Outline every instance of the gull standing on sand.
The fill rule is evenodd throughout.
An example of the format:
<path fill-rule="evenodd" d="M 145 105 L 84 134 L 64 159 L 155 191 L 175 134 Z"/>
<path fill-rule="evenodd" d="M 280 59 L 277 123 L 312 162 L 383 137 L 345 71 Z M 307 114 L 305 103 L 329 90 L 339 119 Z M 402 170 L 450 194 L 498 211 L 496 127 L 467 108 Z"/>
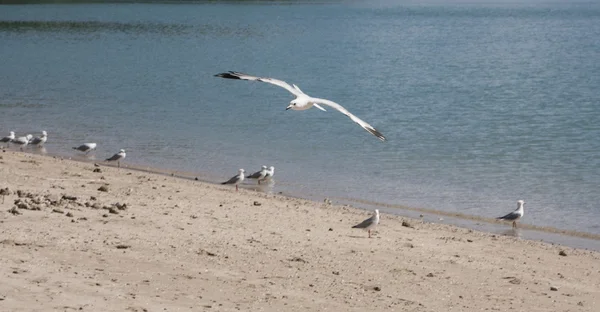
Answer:
<path fill-rule="evenodd" d="M 96 149 L 97 145 L 96 143 L 85 143 L 77 147 L 73 147 L 75 150 L 83 152 L 87 155 L 89 152 Z"/>
<path fill-rule="evenodd" d="M 33 136 L 30 134 L 25 135 L 27 136 L 19 137 L 17 138 L 12 140 L 11 142 L 20 146 L 20 150 L 23 151 L 24 148 L 28 145 L 31 140 Z"/>
<path fill-rule="evenodd" d="M 260 184 L 261 181 L 264 180 L 266 175 L 267 175 L 268 171 L 267 167 L 263 165 L 260 171 L 258 171 L 246 177 L 246 178 L 251 179 L 257 179 L 258 184 Z"/>
<path fill-rule="evenodd" d="M 40 147 L 42 147 L 47 140 L 47 133 L 46 131 L 42 131 L 42 133 L 41 137 L 36 137 L 29 142 L 30 145 L 34 145 Z"/>
<path fill-rule="evenodd" d="M 15 132 L 11 130 L 9 135 L 4 137 L 1 139 L 0 140 L 1 143 L 7 143 L 7 147 L 9 147 L 11 141 L 15 139 Z"/>
<path fill-rule="evenodd" d="M 289 103 L 291 104 L 285 109 L 300 110 L 307 110 L 314 106 L 323 111 L 327 111 L 319 104 L 325 105 L 337 110 L 347 116 L 353 121 L 382 141 L 387 140 L 379 131 L 364 121 L 352 114 L 341 105 L 329 100 L 320 98 L 313 98 L 304 93 L 299 87 L 294 84 L 290 85 L 283 81 L 272 78 L 261 77 L 253 76 L 238 72 L 228 71 L 230 72 L 217 74 L 214 76 L 223 78 L 255 81 L 259 81 L 272 84 L 283 88 L 287 90 L 297 97 Z"/>
<path fill-rule="evenodd" d="M 243 169 L 239 169 L 238 174 L 231 178 L 228 181 L 220 183 L 224 185 L 227 184 L 235 184 L 236 188 L 236 191 L 238 191 L 238 184 L 242 183 L 244 180 L 245 179 L 244 174 L 245 170 Z"/>
<path fill-rule="evenodd" d="M 117 161 L 118 165 L 119 168 L 120 166 L 120 160 L 125 159 L 126 155 L 125 151 L 126 150 L 122 149 L 116 154 L 115 154 L 109 158 L 106 159 L 106 161 Z"/>
<path fill-rule="evenodd" d="M 364 229 L 368 231 L 368 237 L 371 238 L 371 229 L 375 228 L 379 223 L 380 218 L 378 209 L 375 209 L 373 216 L 354 226 L 351 228 L 355 228 Z"/>
<path fill-rule="evenodd" d="M 522 200 L 518 200 L 517 203 L 518 208 L 514 211 L 504 216 L 496 218 L 499 220 L 509 221 L 513 221 L 512 226 L 513 228 L 517 228 L 517 221 L 524 216 L 524 206 L 525 202 Z"/>

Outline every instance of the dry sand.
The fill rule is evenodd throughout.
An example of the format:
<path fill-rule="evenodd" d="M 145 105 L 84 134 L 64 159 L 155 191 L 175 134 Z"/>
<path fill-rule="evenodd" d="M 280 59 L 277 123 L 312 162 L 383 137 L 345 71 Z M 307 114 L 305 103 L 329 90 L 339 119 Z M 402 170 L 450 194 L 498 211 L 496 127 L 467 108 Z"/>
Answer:
<path fill-rule="evenodd" d="M 245 189 L 235 192 L 236 188 L 154 174 L 36 155 L 8 151 L 0 154 L 0 188 L 8 187 L 11 192 L 0 206 L 0 311 L 382 311 L 597 311 L 600 300 L 600 253 L 478 232 L 452 226 L 422 222 L 383 213 L 373 238 L 368 240 L 366 232 L 350 228 L 372 214 L 363 210 L 262 193 Z M 107 185 L 106 193 L 97 189 Z"/>

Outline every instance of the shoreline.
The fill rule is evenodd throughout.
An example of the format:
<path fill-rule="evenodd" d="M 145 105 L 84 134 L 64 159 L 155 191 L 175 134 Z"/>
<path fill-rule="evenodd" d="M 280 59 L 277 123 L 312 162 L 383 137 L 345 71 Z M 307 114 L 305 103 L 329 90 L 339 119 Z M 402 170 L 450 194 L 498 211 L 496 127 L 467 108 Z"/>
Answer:
<path fill-rule="evenodd" d="M 335 200 L 334 204 L 345 205 L 355 208 L 371 211 L 378 209 L 383 212 L 424 222 L 445 224 L 471 230 L 475 230 L 487 233 L 508 236 L 578 248 L 600 251 L 600 234 L 563 229 L 547 226 L 538 226 L 519 222 L 519 227 L 516 232 L 506 223 L 490 218 L 456 212 L 450 212 L 428 208 L 410 207 L 405 205 L 376 202 L 354 198 L 329 197 L 323 194 L 314 194 L 294 193 L 286 189 L 276 193 L 279 195 L 302 200 L 309 200 L 318 203 L 329 200 Z M 210 174 L 160 168 L 145 164 L 125 163 L 123 168 L 128 170 L 161 175 L 193 181 L 198 181 L 215 185 L 219 185 Z M 114 167 L 101 159 L 89 159 L 82 155 L 76 154 L 46 153 L 24 152 L 12 149 L 6 150 L 18 153 L 37 155 L 44 157 L 57 157 L 68 160 L 85 163 L 96 163 L 101 166 Z M 240 187 L 241 188 L 267 194 L 276 194 L 271 192 L 264 192 L 265 188 L 254 184 L 249 184 L 245 181 Z M 222 177 L 223 182 L 228 177 Z"/>
<path fill-rule="evenodd" d="M 366 231 L 351 228 L 372 214 L 354 207 L 241 189 L 166 175 L 26 153 L 8 152 L 0 154 L 0 188 L 11 190 L 0 204 L 0 290 L 0 310 L 12 311 L 53 310 L 122 311 L 196 311 L 200 310 L 237 311 L 477 311 L 488 309 L 503 311 L 593 311 L 600 294 L 600 252 L 493 234 L 440 223 L 432 223 L 381 212 L 381 222 L 368 239 Z"/>

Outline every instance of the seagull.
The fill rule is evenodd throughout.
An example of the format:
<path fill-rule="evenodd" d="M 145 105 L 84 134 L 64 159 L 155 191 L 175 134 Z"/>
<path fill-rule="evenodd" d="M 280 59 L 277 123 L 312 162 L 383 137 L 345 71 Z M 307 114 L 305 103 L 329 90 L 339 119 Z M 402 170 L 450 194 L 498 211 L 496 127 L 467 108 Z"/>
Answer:
<path fill-rule="evenodd" d="M 369 239 L 371 236 L 371 230 L 379 224 L 380 217 L 379 214 L 379 210 L 375 209 L 373 216 L 354 226 L 351 228 L 358 228 L 367 230 L 369 234 L 368 234 Z"/>
<path fill-rule="evenodd" d="M 86 154 L 87 154 L 91 151 L 96 149 L 97 144 L 95 143 L 85 143 L 77 147 L 73 147 L 75 150 L 83 152 Z"/>
<path fill-rule="evenodd" d="M 29 143 L 33 136 L 30 134 L 25 135 L 27 136 L 19 137 L 17 138 L 12 140 L 11 142 L 15 144 L 20 145 L 20 149 L 22 152 L 24 147 L 25 148 Z"/>
<path fill-rule="evenodd" d="M 255 81 L 259 81 L 272 84 L 284 88 L 297 97 L 289 103 L 291 104 L 285 108 L 288 110 L 305 110 L 309 109 L 313 106 L 323 111 L 327 111 L 320 105 L 325 105 L 337 110 L 347 116 L 353 121 L 382 141 L 387 140 L 380 132 L 370 125 L 349 112 L 341 105 L 329 100 L 320 98 L 314 98 L 304 93 L 299 87 L 294 84 L 290 85 L 284 81 L 272 78 L 259 77 L 233 71 L 228 71 L 230 72 L 217 74 L 214 76 L 229 79 L 234 79 Z"/>
<path fill-rule="evenodd" d="M 0 140 L 1 143 L 7 143 L 7 147 L 9 146 L 11 141 L 15 139 L 15 132 L 11 130 L 9 135 L 4 137 L 1 139 Z"/>
<path fill-rule="evenodd" d="M 34 145 L 40 147 L 44 146 L 43 145 L 47 140 L 47 133 L 46 131 L 42 131 L 42 133 L 41 137 L 37 137 L 33 139 L 29 142 L 30 145 Z"/>
<path fill-rule="evenodd" d="M 258 171 L 246 177 L 246 178 L 251 179 L 257 179 L 258 184 L 260 184 L 261 181 L 264 180 L 266 175 L 267 175 L 268 171 L 267 167 L 263 165 L 260 171 Z"/>
<path fill-rule="evenodd" d="M 512 221 L 513 221 L 512 226 L 514 228 L 518 227 L 516 222 L 523 217 L 524 213 L 524 206 L 525 202 L 522 200 L 518 200 L 517 203 L 518 208 L 514 211 L 504 216 L 496 218 L 499 220 Z"/>
<path fill-rule="evenodd" d="M 125 151 L 126 150 L 122 149 L 116 154 L 115 154 L 109 158 L 106 159 L 106 161 L 117 161 L 118 165 L 119 168 L 120 166 L 120 160 L 125 159 L 126 155 Z"/>
<path fill-rule="evenodd" d="M 274 174 L 274 169 L 276 169 L 272 166 L 270 166 L 266 173 L 264 180 L 270 181 L 273 178 Z"/>
<path fill-rule="evenodd" d="M 224 185 L 227 184 L 235 184 L 236 188 L 236 191 L 238 191 L 238 184 L 239 184 L 244 181 L 245 178 L 244 175 L 245 170 L 243 169 L 239 169 L 238 174 L 231 178 L 228 181 L 220 183 Z"/>

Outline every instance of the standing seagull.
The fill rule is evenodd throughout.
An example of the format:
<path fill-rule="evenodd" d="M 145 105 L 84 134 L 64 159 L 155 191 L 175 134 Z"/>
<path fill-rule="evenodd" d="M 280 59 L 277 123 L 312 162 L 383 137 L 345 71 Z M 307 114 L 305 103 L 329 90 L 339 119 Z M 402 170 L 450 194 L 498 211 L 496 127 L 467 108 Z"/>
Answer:
<path fill-rule="evenodd" d="M 238 174 L 231 178 L 228 181 L 220 183 L 224 185 L 227 184 L 235 184 L 236 188 L 236 191 L 238 191 L 238 184 L 239 184 L 244 181 L 245 178 L 244 175 L 245 170 L 243 169 L 239 169 Z"/>
<path fill-rule="evenodd" d="M 264 176 L 264 180 L 268 181 L 272 180 L 272 179 L 274 175 L 274 169 L 276 169 L 272 166 L 270 166 L 266 173 L 265 178 Z"/>
<path fill-rule="evenodd" d="M 379 210 L 375 209 L 373 216 L 354 226 L 351 228 L 355 228 L 364 229 L 368 231 L 368 236 L 370 239 L 371 235 L 371 230 L 379 224 L 380 217 L 379 214 Z"/>
<path fill-rule="evenodd" d="M 119 168 L 120 166 L 120 160 L 125 159 L 126 155 L 125 151 L 126 150 L 122 149 L 116 154 L 115 154 L 111 157 L 106 159 L 106 161 L 117 161 L 118 165 Z"/>
<path fill-rule="evenodd" d="M 504 216 L 496 218 L 499 220 L 512 221 L 513 221 L 512 226 L 514 228 L 518 227 L 516 221 L 523 217 L 524 213 L 524 206 L 525 202 L 522 200 L 518 200 L 517 203 L 518 208 L 514 211 Z"/>
<path fill-rule="evenodd" d="M 87 155 L 89 152 L 96 149 L 97 145 L 96 143 L 85 143 L 77 147 L 73 147 L 75 150 L 83 152 Z"/>
<path fill-rule="evenodd" d="M 7 143 L 7 147 L 9 146 L 11 141 L 15 139 L 15 132 L 11 130 L 9 135 L 4 137 L 1 139 L 0 140 L 1 143 Z"/>
<path fill-rule="evenodd" d="M 260 184 L 261 181 L 264 180 L 266 175 L 267 175 L 268 171 L 267 167 L 263 165 L 260 171 L 258 171 L 246 177 L 246 178 L 251 179 L 257 179 L 258 184 Z"/>
<path fill-rule="evenodd" d="M 11 142 L 20 146 L 20 150 L 23 151 L 23 150 L 29 143 L 33 136 L 30 134 L 25 135 L 27 136 L 19 137 L 17 138 L 12 140 Z"/>
<path fill-rule="evenodd" d="M 42 135 L 41 137 L 37 137 L 33 139 L 29 142 L 30 145 L 34 145 L 40 147 L 42 147 L 47 140 L 47 133 L 46 131 L 42 131 Z"/>
<path fill-rule="evenodd" d="M 289 103 L 291 104 L 285 109 L 300 110 L 306 110 L 314 106 L 321 110 L 326 111 L 326 110 L 318 104 L 325 105 L 337 110 L 347 116 L 353 121 L 382 141 L 387 140 L 380 132 L 370 125 L 349 112 L 342 106 L 332 101 L 326 99 L 310 97 L 302 91 L 294 84 L 290 85 L 283 81 L 272 78 L 261 77 L 253 76 L 238 72 L 230 71 L 227 73 L 222 73 L 214 75 L 217 77 L 232 79 L 259 81 L 269 83 L 283 88 L 287 90 L 297 97 Z"/>

